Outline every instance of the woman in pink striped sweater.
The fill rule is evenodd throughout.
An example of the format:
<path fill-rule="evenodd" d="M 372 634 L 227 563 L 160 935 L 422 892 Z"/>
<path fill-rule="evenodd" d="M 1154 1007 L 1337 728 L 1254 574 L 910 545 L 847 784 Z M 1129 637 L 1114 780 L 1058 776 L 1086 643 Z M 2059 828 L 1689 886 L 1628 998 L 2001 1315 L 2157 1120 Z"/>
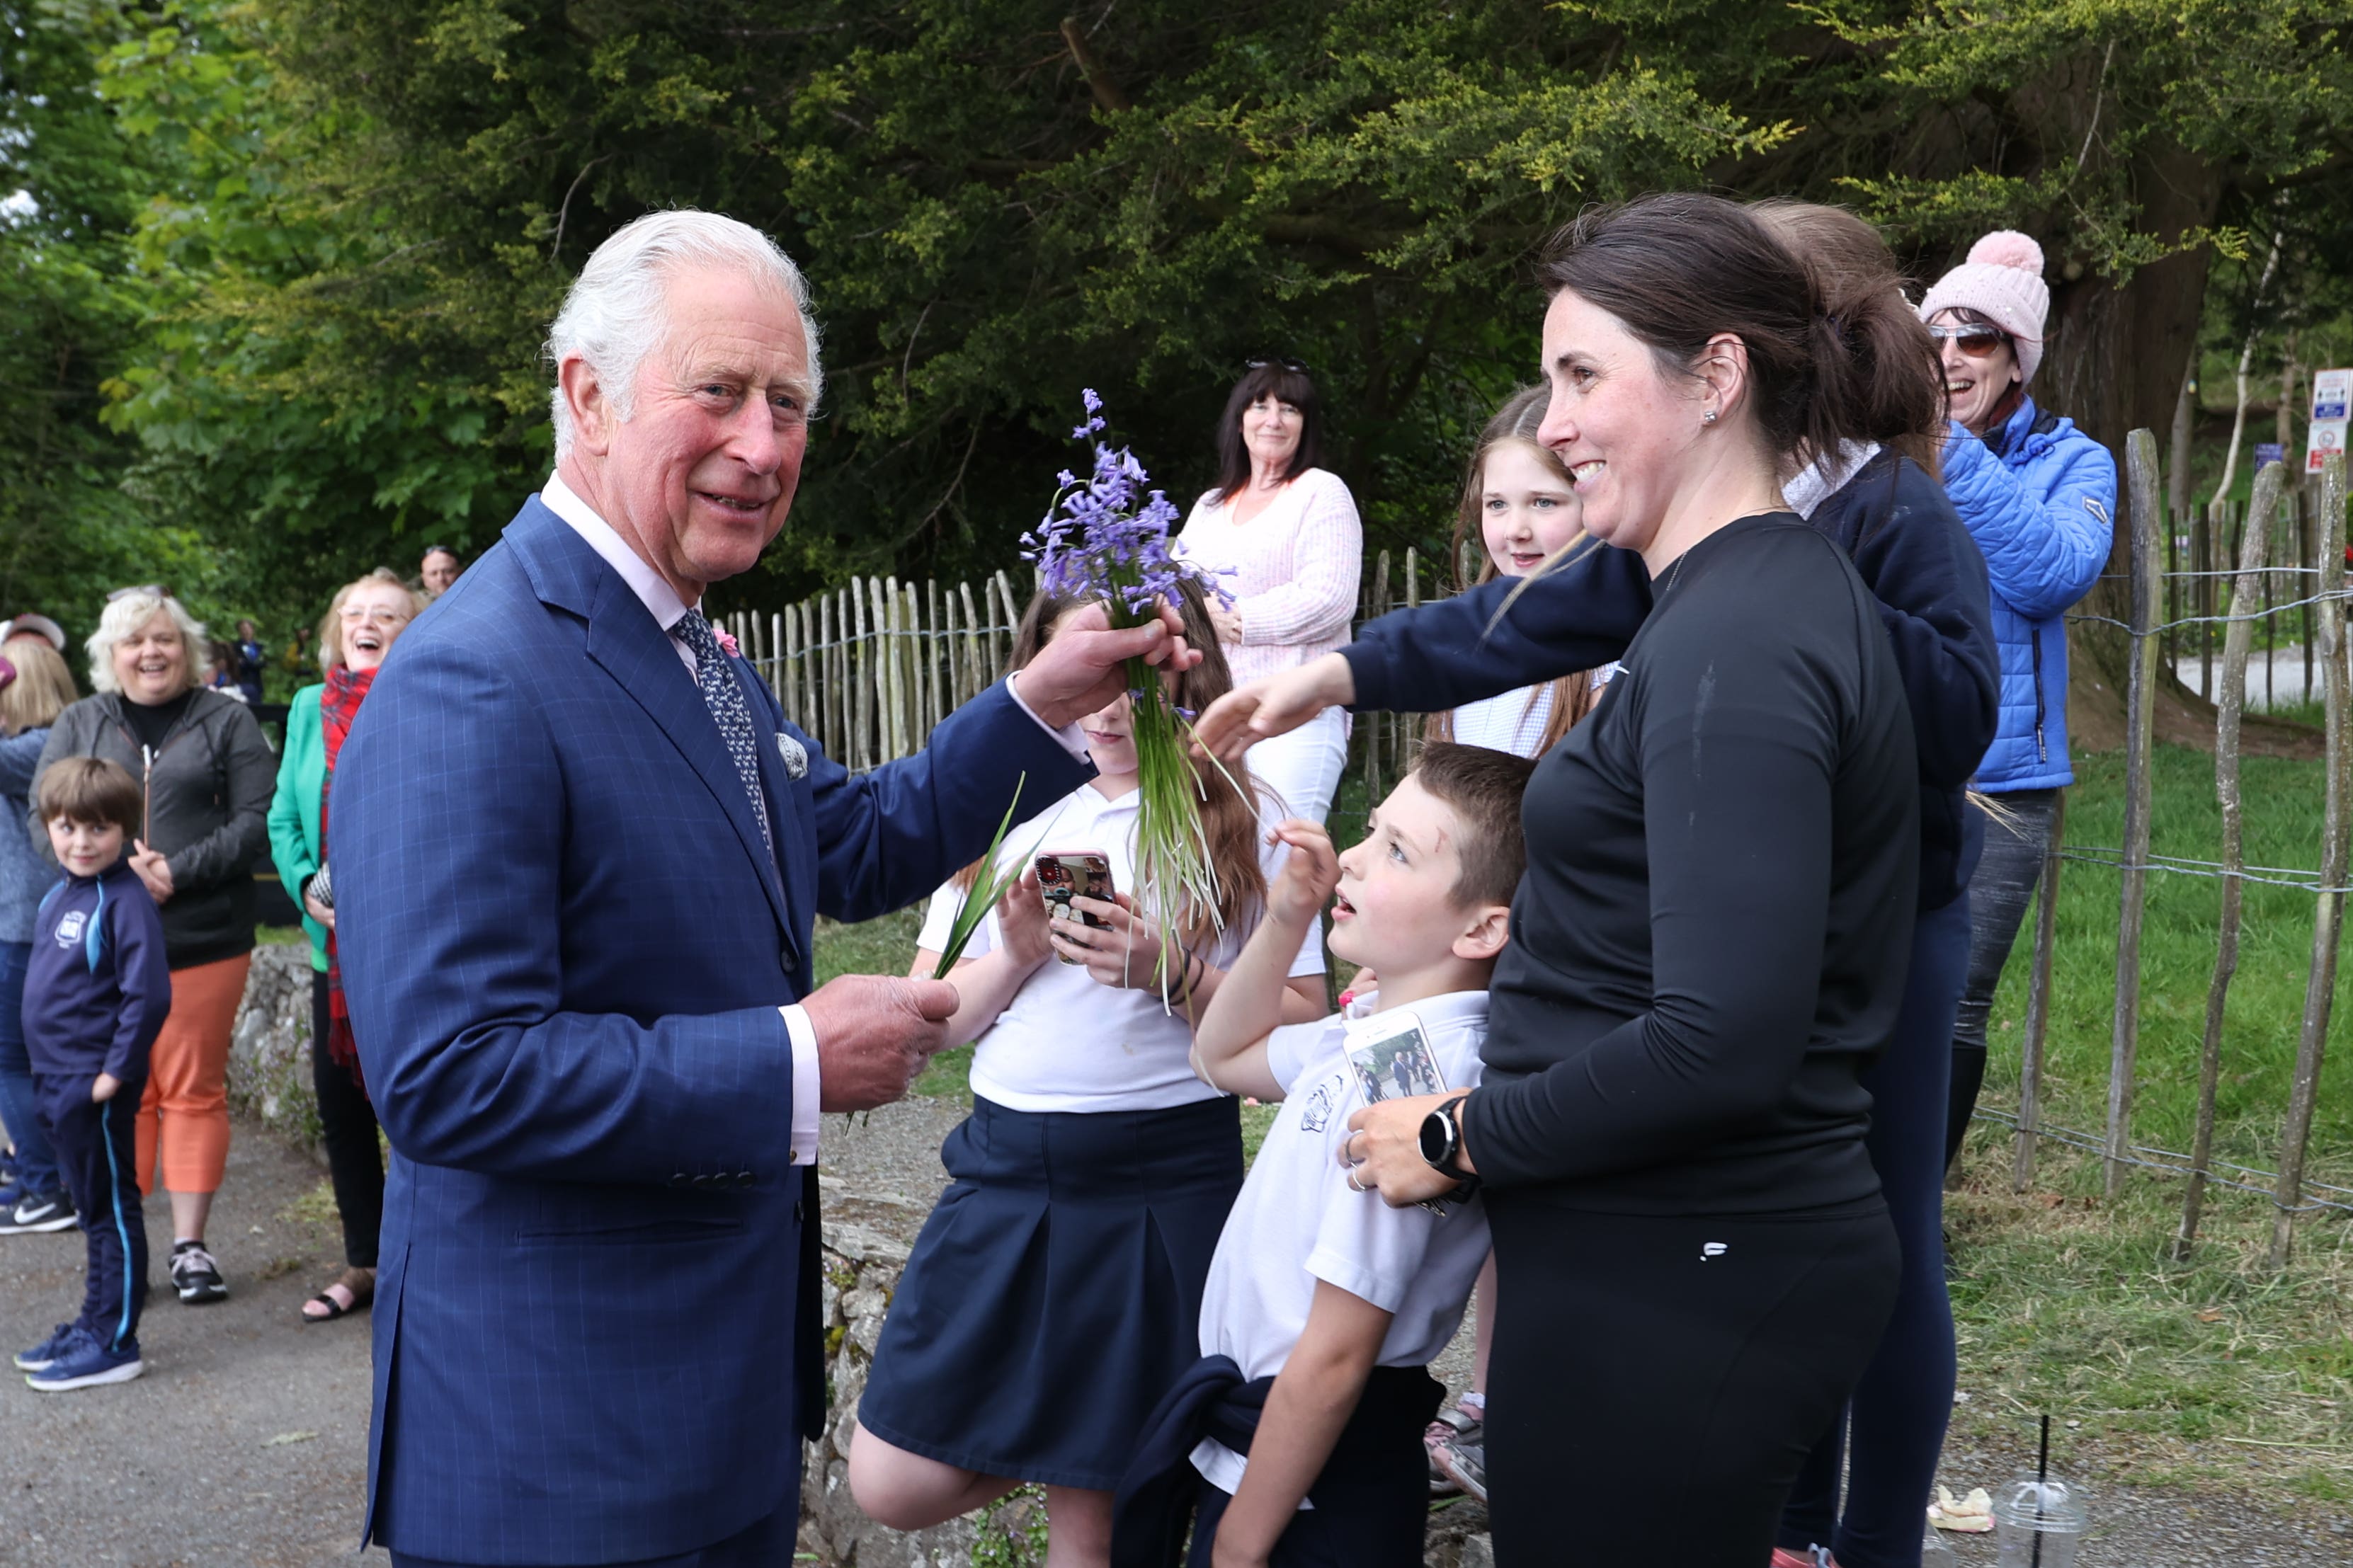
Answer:
<path fill-rule="evenodd" d="M 1215 574 L 1233 603 L 1214 611 L 1222 647 L 1238 685 L 1299 666 L 1347 644 L 1358 595 L 1362 542 L 1361 524 L 1352 495 L 1338 476 L 1321 468 L 1321 415 L 1314 384 L 1300 361 L 1287 359 L 1253 362 L 1230 395 L 1219 431 L 1219 482 L 1198 500 L 1176 545 L 1177 552 Z M 1291 815 L 1323 823 L 1345 762 L 1347 714 L 1335 706 L 1300 728 L 1252 746 L 1247 760 L 1256 782 L 1278 795 Z"/>

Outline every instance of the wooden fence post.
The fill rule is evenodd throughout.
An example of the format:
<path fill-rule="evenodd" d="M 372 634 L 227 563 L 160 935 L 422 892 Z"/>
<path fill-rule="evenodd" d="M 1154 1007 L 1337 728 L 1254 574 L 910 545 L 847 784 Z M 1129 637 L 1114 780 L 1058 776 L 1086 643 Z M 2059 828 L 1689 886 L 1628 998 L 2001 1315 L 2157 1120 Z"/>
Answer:
<path fill-rule="evenodd" d="M 2284 464 L 2271 464 L 2258 472 L 2242 536 L 2225 644 L 2216 734 L 2215 786 L 2221 816 L 2221 900 L 2215 963 L 2207 999 L 2201 1050 L 2199 1099 L 2191 1159 L 2180 1226 L 2172 1249 L 2177 1259 L 2187 1259 L 2195 1243 L 2211 1163 L 2226 1001 L 2237 963 L 2242 917 L 2244 858 L 2241 783 L 2241 731 L 2257 590 L 2267 584 L 2266 553 L 2285 478 Z"/>
<path fill-rule="evenodd" d="M 2130 595 L 2133 639 L 2126 692 L 2126 767 L 2122 881 L 2107 1119 L 2106 1196 L 2113 1202 L 2119 1194 L 2127 1167 L 2137 1038 L 2141 940 L 2150 832 L 2152 748 L 2157 646 L 2153 635 L 2158 588 L 2156 556 L 2160 485 L 2154 433 L 2139 428 L 2128 434 L 2126 449 L 2130 512 Z"/>
<path fill-rule="evenodd" d="M 2322 473 L 2319 568 L 2316 592 L 2329 595 L 2318 606 L 2317 629 L 2326 708 L 2326 779 L 2320 889 L 2316 897 L 2313 947 L 2289 1107 L 2284 1129 L 2269 1262 L 2274 1270 L 2284 1268 L 2291 1243 L 2295 1213 L 2303 1204 L 2302 1176 L 2324 1058 L 2338 957 L 2348 850 L 2345 802 L 2348 704 L 2345 606 L 2343 601 L 2347 492 L 2345 459 L 2341 452 L 2328 456 Z"/>
<path fill-rule="evenodd" d="M 958 703 L 943 684 L 945 647 L 943 598 L 936 578 L 926 581 L 927 637 L 924 642 L 926 682 L 928 700 L 923 733 L 923 743 L 927 745 L 931 732 Z"/>
<path fill-rule="evenodd" d="M 979 622 L 969 582 L 961 582 L 957 590 L 964 623 L 964 658 L 969 689 L 965 696 L 975 695 L 992 682 L 993 670 L 985 657 L 979 642 Z"/>
<path fill-rule="evenodd" d="M 2039 880 L 2037 921 L 2028 985 L 2021 1058 L 2021 1101 L 2013 1154 L 2013 1190 L 2023 1193 L 2030 1188 L 2033 1176 L 2056 937 L 2056 915 L 2065 826 L 2066 792 L 2062 789 L 2056 797 Z"/>

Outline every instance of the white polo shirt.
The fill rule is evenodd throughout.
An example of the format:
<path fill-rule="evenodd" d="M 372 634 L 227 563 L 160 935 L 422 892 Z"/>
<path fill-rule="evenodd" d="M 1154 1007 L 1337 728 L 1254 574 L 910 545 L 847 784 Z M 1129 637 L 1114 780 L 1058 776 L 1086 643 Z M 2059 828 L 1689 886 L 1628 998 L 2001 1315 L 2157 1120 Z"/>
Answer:
<path fill-rule="evenodd" d="M 1205 1289 L 1200 1328 L 1201 1353 L 1231 1356 L 1248 1381 L 1279 1373 L 1305 1328 L 1318 1279 L 1326 1281 L 1394 1315 L 1377 1360 L 1383 1366 L 1426 1367 L 1452 1340 L 1491 1245 L 1482 1200 L 1450 1205 L 1444 1216 L 1418 1206 L 1393 1209 L 1376 1193 L 1353 1191 L 1339 1159 L 1350 1116 L 1361 1103 L 1342 1048 L 1350 1033 L 1395 1019 L 1387 1013 L 1362 1017 L 1342 1016 L 1276 1029 L 1268 1043 L 1269 1070 L 1286 1088 L 1285 1100 L 1225 1225 Z M 1413 1004 L 1451 1093 L 1479 1082 L 1489 994 L 1461 991 Z M 1246 1457 L 1206 1438 L 1191 1456 L 1199 1473 L 1229 1494 L 1239 1489 Z"/>
<path fill-rule="evenodd" d="M 1202 1082 L 1189 1067 L 1191 1031 L 1183 1015 L 1166 1008 L 1154 990 L 1104 986 L 1081 967 L 1050 957 L 1033 972 L 996 1021 L 978 1038 L 970 1079 L 974 1094 L 1025 1112 L 1156 1110 L 1219 1098 L 1220 1091 Z M 1106 856 L 1116 892 L 1134 894 L 1134 846 L 1139 795 L 1134 791 L 1110 800 L 1090 783 L 1006 836 L 1000 865 L 1026 864 L 1040 852 L 1096 851 Z M 935 952 L 944 950 L 965 890 L 949 882 L 933 895 L 918 945 Z M 1255 907 L 1195 952 L 1221 970 L 1237 960 L 1261 913 Z M 1264 836 L 1282 814 L 1262 811 L 1259 861 L 1271 886 L 1289 853 L 1288 846 L 1265 844 Z M 1324 973 L 1320 931 L 1311 929 L 1289 968 L 1293 976 Z M 994 911 L 967 943 L 964 957 L 978 958 L 1002 941 Z"/>

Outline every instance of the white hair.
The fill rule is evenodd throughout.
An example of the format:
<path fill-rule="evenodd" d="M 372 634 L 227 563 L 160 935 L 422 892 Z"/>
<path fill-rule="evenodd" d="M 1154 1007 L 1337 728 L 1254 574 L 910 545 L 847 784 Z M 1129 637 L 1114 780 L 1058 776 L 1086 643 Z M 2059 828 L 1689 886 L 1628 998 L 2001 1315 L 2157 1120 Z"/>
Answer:
<path fill-rule="evenodd" d="M 187 683 L 191 689 L 202 684 L 204 677 L 196 663 L 207 649 L 206 631 L 175 598 L 142 588 L 123 594 L 106 604 L 98 629 L 86 641 L 90 681 L 96 692 L 119 693 L 121 688 L 113 668 L 113 653 L 118 644 L 136 632 L 160 611 L 167 613 L 184 641 Z"/>
<path fill-rule="evenodd" d="M 648 213 L 623 226 L 596 249 L 577 277 L 549 331 L 543 353 L 559 373 L 565 359 L 578 356 L 588 364 L 618 419 L 631 417 L 636 375 L 667 328 L 666 289 L 670 272 L 684 267 L 733 267 L 781 289 L 796 303 L 806 343 L 809 411 L 814 412 L 823 390 L 819 328 L 811 315 L 807 282 L 789 256 L 759 230 L 729 216 L 692 210 Z M 558 461 L 568 454 L 575 432 L 559 378 L 550 395 Z"/>

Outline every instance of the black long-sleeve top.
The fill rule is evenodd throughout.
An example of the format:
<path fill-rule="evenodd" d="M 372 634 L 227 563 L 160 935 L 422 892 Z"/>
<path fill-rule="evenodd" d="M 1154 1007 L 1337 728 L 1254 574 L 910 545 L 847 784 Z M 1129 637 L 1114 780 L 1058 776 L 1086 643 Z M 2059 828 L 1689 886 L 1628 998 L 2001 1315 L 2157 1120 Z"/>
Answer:
<path fill-rule="evenodd" d="M 1792 514 L 1742 518 L 1694 547 L 1660 579 L 1655 605 L 1595 712 L 1537 765 L 1525 801 L 1528 864 L 1493 980 L 1484 1083 L 1464 1110 L 1468 1144 L 1482 1177 L 1500 1189 L 1535 1187 L 1567 1206 L 1628 1213 L 1795 1213 L 1870 1199 L 1878 1184 L 1862 1142 L 1871 1102 L 1857 1076 L 1888 1036 L 1905 984 L 1918 877 L 1916 766 L 1908 706 L 1876 602 L 1834 543 Z"/>
<path fill-rule="evenodd" d="M 1963 792 L 1996 731 L 2000 686 L 1986 565 L 1942 485 L 1909 460 L 1883 449 L 1817 508 L 1809 521 L 1844 550 L 1876 599 L 1909 702 L 1917 742 L 1921 823 L 1919 908 L 1937 909 L 1960 893 L 1977 858 Z M 1651 606 L 1650 581 L 1637 554 L 1601 546 L 1540 580 L 1498 579 L 1468 594 L 1371 622 L 1343 652 L 1352 667 L 1360 710 L 1433 711 L 1620 658 Z"/>

